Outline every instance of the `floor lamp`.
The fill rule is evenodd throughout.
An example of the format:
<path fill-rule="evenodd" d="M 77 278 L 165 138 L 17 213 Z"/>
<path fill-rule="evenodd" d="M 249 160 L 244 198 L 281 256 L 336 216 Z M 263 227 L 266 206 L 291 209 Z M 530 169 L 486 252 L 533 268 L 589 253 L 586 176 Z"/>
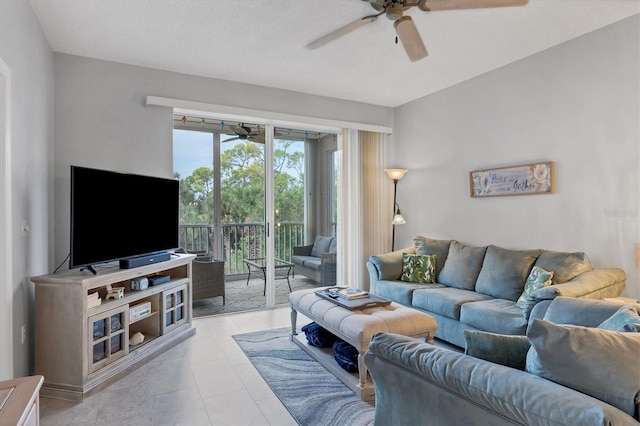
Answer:
<path fill-rule="evenodd" d="M 399 180 L 403 177 L 408 170 L 404 169 L 383 169 L 387 174 L 389 178 L 393 180 L 394 186 L 393 218 L 392 225 L 392 251 L 394 251 L 395 241 L 395 226 L 405 224 L 406 222 L 402 215 L 398 204 L 396 200 L 397 184 Z"/>

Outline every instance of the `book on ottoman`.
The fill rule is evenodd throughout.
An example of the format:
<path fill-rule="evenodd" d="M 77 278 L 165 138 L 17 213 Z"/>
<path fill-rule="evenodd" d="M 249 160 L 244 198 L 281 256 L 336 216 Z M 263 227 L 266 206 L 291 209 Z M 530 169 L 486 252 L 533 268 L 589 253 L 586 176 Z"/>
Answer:
<path fill-rule="evenodd" d="M 337 293 L 340 290 L 346 289 L 343 287 L 329 287 L 327 288 L 315 291 L 315 294 L 344 308 L 351 310 L 363 309 L 367 308 L 385 306 L 390 304 L 391 300 L 365 292 L 366 296 L 352 299 L 348 299 L 344 296 Z M 362 290 L 356 290 L 362 292 Z"/>

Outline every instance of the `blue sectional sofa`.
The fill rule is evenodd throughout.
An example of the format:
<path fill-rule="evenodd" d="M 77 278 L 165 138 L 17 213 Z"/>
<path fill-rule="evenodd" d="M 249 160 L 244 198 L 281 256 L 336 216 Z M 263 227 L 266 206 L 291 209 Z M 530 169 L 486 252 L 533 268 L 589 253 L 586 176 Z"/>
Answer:
<path fill-rule="evenodd" d="M 434 317 L 438 324 L 437 337 L 460 347 L 465 347 L 464 330 L 477 330 L 510 335 L 524 335 L 528 324 L 534 318 L 540 318 L 549 302 L 558 296 L 567 296 L 579 298 L 600 299 L 620 296 L 625 286 L 626 276 L 623 270 L 616 268 L 594 268 L 584 253 L 566 253 L 539 249 L 527 250 L 512 250 L 492 245 L 478 247 L 464 244 L 455 240 L 439 240 L 417 235 L 413 246 L 389 253 L 371 256 L 367 263 L 370 279 L 370 292 L 422 311 Z M 403 254 L 435 255 L 435 282 L 426 284 L 402 281 L 403 267 Z M 517 302 L 534 266 L 554 273 L 549 285 L 531 292 L 519 306 Z"/>
<path fill-rule="evenodd" d="M 477 335 L 469 340 L 468 353 L 478 347 L 482 356 L 473 356 L 435 346 L 409 337 L 387 333 L 379 333 L 374 336 L 365 355 L 365 362 L 375 384 L 375 425 L 427 425 L 565 425 L 569 426 L 640 425 L 640 334 L 626 327 L 604 328 L 603 323 L 616 324 L 620 316 L 638 326 L 640 305 L 624 305 L 612 302 L 570 297 L 558 297 L 546 304 L 542 319 L 534 319 L 525 336 L 504 336 L 483 332 L 466 332 L 465 336 Z M 524 366 L 521 370 L 503 364 L 505 352 L 512 360 Z M 570 328 L 560 324 L 574 324 Z"/>

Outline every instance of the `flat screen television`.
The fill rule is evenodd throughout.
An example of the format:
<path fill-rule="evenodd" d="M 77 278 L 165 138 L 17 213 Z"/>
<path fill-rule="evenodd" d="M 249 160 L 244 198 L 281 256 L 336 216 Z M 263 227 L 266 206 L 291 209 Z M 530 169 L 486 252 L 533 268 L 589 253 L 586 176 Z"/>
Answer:
<path fill-rule="evenodd" d="M 94 265 L 140 256 L 165 252 L 179 247 L 179 180 L 108 171 L 76 166 L 71 166 L 71 189 L 70 258 L 69 269 L 85 267 L 95 273 Z"/>

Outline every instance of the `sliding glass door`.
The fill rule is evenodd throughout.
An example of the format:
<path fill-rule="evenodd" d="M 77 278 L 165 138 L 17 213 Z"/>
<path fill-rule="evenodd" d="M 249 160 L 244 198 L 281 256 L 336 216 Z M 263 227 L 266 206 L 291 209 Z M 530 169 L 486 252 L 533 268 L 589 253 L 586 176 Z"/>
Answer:
<path fill-rule="evenodd" d="M 215 259 L 225 260 L 225 279 L 237 290 L 249 291 L 256 286 L 266 308 L 286 301 L 291 287 L 295 288 L 293 267 L 289 264 L 294 247 L 312 243 L 316 235 L 331 235 L 335 228 L 335 216 L 327 206 L 334 190 L 326 189 L 332 157 L 325 155 L 327 150 L 335 149 L 335 135 L 301 129 L 188 115 L 174 114 L 174 169 L 181 186 L 181 243 L 187 251 L 211 254 Z M 237 279 L 246 282 L 245 288 L 238 288 Z M 233 299 L 233 294 L 227 294 L 227 300 Z"/>

